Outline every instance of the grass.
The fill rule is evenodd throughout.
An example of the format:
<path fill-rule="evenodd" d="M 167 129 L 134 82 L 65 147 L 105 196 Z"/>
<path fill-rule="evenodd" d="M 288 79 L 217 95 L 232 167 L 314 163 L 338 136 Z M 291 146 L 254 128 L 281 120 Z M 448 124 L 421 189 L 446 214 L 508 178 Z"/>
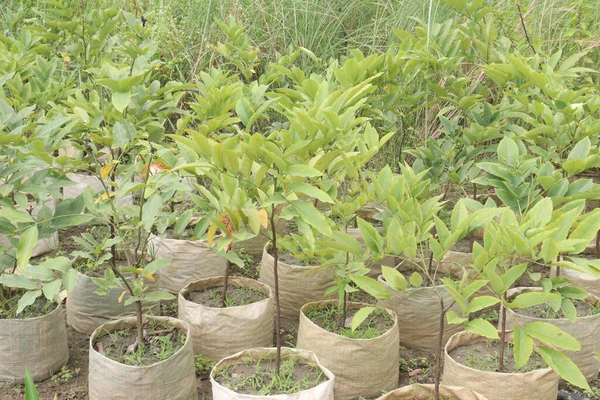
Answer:
<path fill-rule="evenodd" d="M 394 323 L 391 317 L 382 309 L 378 309 L 369 315 L 366 320 L 353 331 L 344 324 L 343 327 L 340 323 L 342 316 L 341 310 L 334 306 L 329 305 L 317 308 L 313 308 L 306 313 L 306 317 L 327 331 L 352 339 L 370 339 L 378 337 L 385 333 L 392 327 Z M 350 317 L 354 315 L 355 310 L 349 310 L 347 316 Z"/>

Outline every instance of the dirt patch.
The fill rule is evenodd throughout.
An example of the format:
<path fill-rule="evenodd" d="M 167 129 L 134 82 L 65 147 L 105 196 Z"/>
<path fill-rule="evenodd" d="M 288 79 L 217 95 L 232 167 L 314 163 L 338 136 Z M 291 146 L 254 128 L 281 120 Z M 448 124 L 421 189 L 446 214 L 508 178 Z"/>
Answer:
<path fill-rule="evenodd" d="M 312 388 L 327 380 L 327 378 L 319 368 L 298 362 L 297 360 L 282 360 L 280 373 L 278 379 L 273 379 L 276 374 L 274 360 L 267 358 L 257 360 L 249 358 L 246 362 L 229 366 L 220 370 L 216 375 L 215 380 L 224 386 L 238 393 L 253 395 L 264 395 L 289 394 Z"/>
<path fill-rule="evenodd" d="M 476 343 L 456 348 L 450 352 L 450 356 L 460 364 L 482 371 L 496 372 L 498 369 L 500 344 L 498 340 L 491 340 L 483 343 Z M 510 373 L 519 372 L 529 372 L 538 369 L 548 367 L 537 353 L 533 353 L 527 363 L 519 369 L 517 369 L 513 355 L 513 347 L 511 343 L 506 343 L 504 358 L 504 372 Z"/>
<path fill-rule="evenodd" d="M 365 339 L 374 338 L 380 336 L 393 327 L 394 323 L 393 319 L 382 309 L 378 309 L 373 312 L 353 331 L 351 329 L 351 323 L 354 316 L 358 311 L 358 308 L 348 308 L 345 320 L 342 312 L 334 305 L 330 304 L 323 306 L 317 307 L 307 310 L 306 317 L 325 330 L 350 338 Z"/>
<path fill-rule="evenodd" d="M 398 387 L 406 386 L 412 384 L 418 383 L 425 384 L 433 384 L 435 380 L 436 361 L 434 355 L 428 352 L 401 347 L 400 351 L 399 368 L 400 371 Z"/>
<path fill-rule="evenodd" d="M 185 344 L 186 336 L 184 332 L 176 328 L 165 325 L 157 324 L 144 328 L 144 347 L 135 346 L 137 335 L 137 329 L 128 329 L 113 331 L 96 339 L 94 344 L 95 348 L 109 358 L 124 364 L 135 366 L 150 365 L 167 359 L 174 354 Z"/>
<path fill-rule="evenodd" d="M 241 306 L 258 302 L 267 298 L 266 294 L 262 292 L 246 286 L 229 284 L 227 290 L 225 306 L 222 301 L 222 297 L 223 287 L 218 287 L 208 288 L 198 291 L 186 294 L 186 299 L 195 303 L 203 305 L 207 307 L 218 308 Z"/>

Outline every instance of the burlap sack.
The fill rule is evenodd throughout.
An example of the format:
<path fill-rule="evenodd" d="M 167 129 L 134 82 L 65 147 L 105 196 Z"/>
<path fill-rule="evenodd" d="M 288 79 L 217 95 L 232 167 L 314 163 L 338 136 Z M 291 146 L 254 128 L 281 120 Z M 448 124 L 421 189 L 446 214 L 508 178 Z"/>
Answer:
<path fill-rule="evenodd" d="M 395 267 L 398 261 L 395 257 L 391 256 L 387 256 L 377 262 L 371 261 L 366 264 L 366 266 L 370 271 L 367 275 L 374 278 L 378 276 L 382 273 L 381 268 L 382 265 L 391 267 Z M 347 233 L 357 239 L 363 248 L 365 248 L 364 240 L 361 235 L 359 229 L 354 228 L 350 229 L 349 228 Z M 383 232 L 383 228 L 377 228 L 380 234 Z"/>
<path fill-rule="evenodd" d="M 434 389 L 434 385 L 428 384 L 412 384 L 414 385 L 405 386 L 390 392 L 377 399 L 378 400 L 428 400 L 433 399 Z M 439 393 L 441 397 L 457 400 L 487 400 L 485 397 L 473 391 L 473 390 L 462 387 L 445 386 L 441 385 Z"/>
<path fill-rule="evenodd" d="M 149 250 L 156 258 L 171 259 L 170 265 L 160 270 L 160 289 L 166 291 L 176 294 L 188 284 L 202 279 L 224 275 L 226 270 L 226 259 L 218 255 L 208 244 L 206 240 L 193 240 L 162 238 L 151 234 L 149 241 Z"/>
<path fill-rule="evenodd" d="M 124 289 L 113 289 L 106 296 L 101 296 L 94 293 L 98 287 L 92 280 L 92 278 L 86 275 L 79 273 L 75 287 L 69 292 L 66 303 L 67 317 L 68 324 L 78 331 L 89 335 L 97 328 L 108 321 L 131 315 L 135 315 L 136 311 L 135 303 L 125 306 L 124 301 L 128 296 L 120 302 L 118 300 Z M 154 315 L 158 315 L 160 310 L 159 302 L 155 302 L 146 307 L 143 311 Z M 157 284 L 147 286 L 146 291 L 153 291 L 157 290 Z"/>
<path fill-rule="evenodd" d="M 379 337 L 368 339 L 351 339 L 325 330 L 306 317 L 306 313 L 314 307 L 320 307 L 338 303 L 333 301 L 321 301 L 307 304 L 302 307 L 300 315 L 300 322 L 298 330 L 297 348 L 304 349 L 314 352 L 321 362 L 336 375 L 335 390 L 335 399 L 340 400 L 376 397 L 383 391 L 391 390 L 397 387 L 399 375 L 398 363 L 399 357 L 399 340 L 398 321 L 394 311 L 386 310 L 394 320 L 394 326 Z M 348 306 L 366 306 L 363 304 L 350 302 Z"/>
<path fill-rule="evenodd" d="M 437 292 L 442 296 L 445 308 L 453 303 L 453 298 L 446 290 L 444 285 L 439 285 L 434 288 L 430 287 L 412 287 L 400 292 L 389 290 L 393 292 L 392 298 L 378 300 L 381 306 L 392 310 L 397 314 L 400 334 L 400 345 L 404 347 L 433 353 L 437 352 L 441 310 L 440 301 Z M 443 345 L 447 342 L 452 335 L 463 330 L 463 326 L 459 324 L 448 324 L 445 318 L 444 323 Z M 438 269 L 439 273 L 450 272 L 459 275 L 460 268 L 453 264 L 447 263 L 439 265 Z M 389 287 L 381 275 L 377 281 Z M 459 311 L 459 307 L 455 304 L 450 310 Z M 403 269 L 402 265 L 398 268 Z"/>
<path fill-rule="evenodd" d="M 299 316 L 300 309 L 303 305 L 312 301 L 322 300 L 327 298 L 325 292 L 335 284 L 333 268 L 328 268 L 314 271 L 318 267 L 312 266 L 307 266 L 293 265 L 278 261 L 278 270 L 279 294 L 281 314 L 283 317 L 295 319 Z M 260 275 L 259 281 L 267 285 L 274 291 L 274 270 L 273 272 L 274 259 L 269 252 L 272 244 L 268 243 L 264 248 L 261 262 Z"/>
<path fill-rule="evenodd" d="M 26 369 L 30 372 L 35 381 L 41 381 L 51 376 L 67 362 L 69 357 L 66 328 L 62 305 L 58 304 L 56 308 L 48 314 L 40 317 L 24 319 L 0 319 L 0 381 L 9 381 L 21 384 L 24 380 Z"/>
<path fill-rule="evenodd" d="M 216 372 L 228 366 L 235 364 L 250 357 L 254 360 L 259 360 L 263 357 L 267 356 L 274 358 L 273 353 L 277 350 L 274 348 L 255 348 L 243 351 L 223 359 L 211 370 L 210 378 L 212 389 L 213 400 L 334 400 L 334 374 L 320 363 L 315 354 L 309 351 L 289 348 L 281 348 L 281 360 L 292 359 L 302 360 L 307 364 L 313 366 L 318 367 L 329 380 L 307 390 L 293 394 L 264 396 L 239 394 L 229 389 L 215 381 Z"/>
<path fill-rule="evenodd" d="M 57 249 L 59 245 L 59 239 L 58 232 L 54 232 L 50 237 L 44 238 L 40 238 L 32 251 L 32 257 L 36 257 L 50 252 Z M 31 214 L 35 220 L 41 208 L 41 207 L 32 202 L 27 206 L 31 208 Z M 0 234 L 0 247 L 9 248 L 11 245 L 7 235 Z M 45 202 L 45 206 L 49 207 L 52 212 L 54 213 L 56 206 L 56 201 L 53 197 L 49 197 Z M 21 209 L 18 206 L 17 209 Z"/>
<path fill-rule="evenodd" d="M 223 308 L 212 308 L 185 299 L 188 293 L 214 287 L 223 287 L 225 277 L 217 277 L 204 279 L 190 284 L 180 291 L 178 298 L 178 317 L 187 322 L 190 327 L 195 354 L 199 354 L 216 361 L 246 349 L 256 347 L 270 347 L 273 343 L 274 315 L 274 302 L 271 289 L 266 285 L 251 279 L 238 277 L 229 277 L 229 286 L 243 286 L 252 288 L 266 294 L 267 298 L 261 301 L 247 305 Z"/>
<path fill-rule="evenodd" d="M 104 192 L 105 189 L 100 180 L 97 176 L 75 173 L 66 173 L 67 178 L 76 183 L 73 185 L 65 186 L 63 189 L 63 199 L 71 199 L 80 195 L 87 187 L 91 187 L 94 193 Z M 132 204 L 133 200 L 132 193 L 122 197 L 118 203 L 120 205 Z"/>
<path fill-rule="evenodd" d="M 507 329 L 512 329 L 515 322 L 520 326 L 533 322 L 546 322 L 556 326 L 573 336 L 580 344 L 582 349 L 576 352 L 568 351 L 563 351 L 577 366 L 588 380 L 595 379 L 600 369 L 600 362 L 596 359 L 594 354 L 600 351 L 600 314 L 583 317 L 578 317 L 573 323 L 566 318 L 554 319 L 546 319 L 527 316 L 520 313 L 520 310 L 513 310 L 507 309 Z M 510 289 L 507 293 L 508 298 L 513 298 L 519 294 L 531 291 L 541 291 L 541 288 L 520 288 Z M 600 300 L 595 295 L 589 295 L 586 301 L 591 304 L 597 304 Z"/>
<path fill-rule="evenodd" d="M 165 317 L 155 317 L 154 321 L 165 323 L 185 331 L 187 336 L 185 344 L 177 352 L 167 359 L 148 366 L 130 366 L 122 364 L 107 357 L 96 351 L 93 345 L 96 338 L 106 332 L 136 327 L 136 317 L 129 317 L 104 324 L 94 331 L 90 338 L 89 357 L 89 400 L 96 400 L 197 400 L 197 394 L 193 349 L 188 325 L 183 321 L 177 319 Z"/>
<path fill-rule="evenodd" d="M 453 350 L 458 347 L 475 343 L 485 342 L 490 339 L 465 331 L 453 335 L 445 346 L 444 365 L 442 383 L 449 386 L 459 386 L 469 388 L 483 395 L 489 400 L 556 400 L 558 393 L 558 386 L 559 376 L 550 368 L 540 369 L 525 373 L 502 373 L 477 370 L 458 363 L 448 354 Z M 512 332 L 507 332 L 508 339 L 512 341 Z"/>

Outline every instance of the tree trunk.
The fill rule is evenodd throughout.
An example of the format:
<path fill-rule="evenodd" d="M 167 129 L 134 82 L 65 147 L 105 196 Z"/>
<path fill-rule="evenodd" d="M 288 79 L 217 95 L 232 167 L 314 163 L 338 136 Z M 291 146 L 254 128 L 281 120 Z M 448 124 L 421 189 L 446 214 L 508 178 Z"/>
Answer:
<path fill-rule="evenodd" d="M 275 205 L 273 204 L 270 218 L 272 238 L 273 254 L 274 263 L 273 267 L 274 271 L 274 290 L 276 313 L 275 321 L 276 339 L 276 345 L 277 349 L 276 354 L 276 372 L 278 376 L 280 372 L 281 356 L 281 347 L 282 347 L 280 331 L 281 323 L 281 314 L 279 296 L 278 271 L 278 260 L 277 237 L 275 221 Z"/>

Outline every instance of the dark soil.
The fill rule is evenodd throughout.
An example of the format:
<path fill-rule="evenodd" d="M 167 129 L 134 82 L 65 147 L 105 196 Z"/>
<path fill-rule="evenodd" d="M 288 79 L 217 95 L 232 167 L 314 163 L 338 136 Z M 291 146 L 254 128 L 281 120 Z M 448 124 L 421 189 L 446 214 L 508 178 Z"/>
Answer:
<path fill-rule="evenodd" d="M 355 313 L 360 309 L 356 308 L 348 308 L 345 321 L 342 321 L 343 315 L 335 305 L 330 304 L 325 306 L 308 310 L 306 316 L 316 324 L 327 331 L 351 338 L 356 338 L 365 339 L 378 337 L 386 332 L 393 327 L 394 321 L 383 309 L 379 309 L 370 314 L 364 322 L 354 331 L 351 330 L 351 323 Z"/>
<path fill-rule="evenodd" d="M 226 302 L 226 307 L 241 306 L 258 302 L 267 298 L 266 294 L 262 292 L 246 286 L 238 286 L 233 284 L 229 284 L 227 289 Z M 195 303 L 214 308 L 223 308 L 222 297 L 223 287 L 219 286 L 220 287 L 207 288 L 203 290 L 186 294 L 186 299 Z"/>
<path fill-rule="evenodd" d="M 151 365 L 168 358 L 174 354 L 185 344 L 186 336 L 184 332 L 176 328 L 158 324 L 145 327 L 145 337 L 143 349 L 138 346 L 136 350 L 133 350 L 133 346 L 136 341 L 137 333 L 136 329 L 128 329 L 111 332 L 98 338 L 94 344 L 95 348 L 109 358 L 124 364 L 137 366 L 146 365 Z"/>
<path fill-rule="evenodd" d="M 316 261 L 312 261 L 312 260 L 308 263 L 304 262 L 306 261 L 301 261 L 294 257 L 290 252 L 285 251 L 279 253 L 279 261 L 283 262 L 290 265 L 307 266 L 314 266 L 316 265 Z"/>
<path fill-rule="evenodd" d="M 2 303 L 0 298 L 0 319 L 23 319 L 34 318 L 46 315 L 52 311 L 57 307 L 57 303 L 48 301 L 45 296 L 42 295 L 35 300 L 33 304 L 26 307 L 24 309 L 20 314 L 16 314 L 18 307 L 18 302 L 24 292 L 19 290 L 10 294 L 10 298 L 6 300 Z M 8 297 L 7 293 L 4 294 Z"/>
<path fill-rule="evenodd" d="M 314 387 L 323 382 L 327 381 L 327 378 L 320 369 L 299 362 L 295 360 L 282 360 L 279 379 L 274 380 L 275 372 L 275 362 L 271 359 L 263 359 L 255 360 L 250 358 L 243 364 L 237 364 L 221 370 L 216 375 L 216 381 L 225 386 L 239 393 L 253 395 L 264 395 L 287 394 L 294 393 Z"/>
<path fill-rule="evenodd" d="M 160 301 L 160 315 L 162 316 L 166 316 L 174 318 L 178 318 L 178 301 L 179 300 L 176 299 L 172 300 Z"/>
<path fill-rule="evenodd" d="M 487 342 L 479 343 L 458 347 L 450 352 L 450 356 L 458 362 L 466 366 L 483 371 L 488 371 L 493 372 L 497 371 L 499 359 L 499 349 L 500 345 L 498 340 L 491 340 Z M 523 372 L 527 372 L 542 368 L 547 368 L 541 356 L 533 352 L 528 362 L 517 371 L 513 355 L 513 349 L 512 344 L 507 343 L 504 358 L 505 360 L 504 364 L 506 373 Z"/>
<path fill-rule="evenodd" d="M 553 319 L 566 318 L 561 311 L 555 312 L 549 304 L 542 304 L 518 310 L 518 313 L 531 317 L 549 319 Z M 574 300 L 573 303 L 576 309 L 578 317 L 584 317 L 593 315 L 598 313 L 600 310 L 593 306 L 589 303 L 582 300 Z"/>

